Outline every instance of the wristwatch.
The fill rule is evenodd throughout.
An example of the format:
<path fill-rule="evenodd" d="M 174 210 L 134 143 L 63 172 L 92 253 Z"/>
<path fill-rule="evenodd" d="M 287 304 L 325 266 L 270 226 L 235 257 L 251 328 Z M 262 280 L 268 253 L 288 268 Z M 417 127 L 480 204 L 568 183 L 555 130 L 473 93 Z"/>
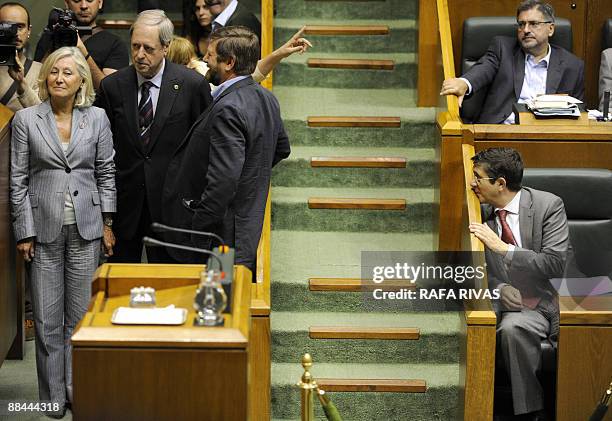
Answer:
<path fill-rule="evenodd" d="M 103 219 L 103 224 L 108 227 L 112 227 L 113 223 L 113 220 L 111 216 L 104 216 Z"/>

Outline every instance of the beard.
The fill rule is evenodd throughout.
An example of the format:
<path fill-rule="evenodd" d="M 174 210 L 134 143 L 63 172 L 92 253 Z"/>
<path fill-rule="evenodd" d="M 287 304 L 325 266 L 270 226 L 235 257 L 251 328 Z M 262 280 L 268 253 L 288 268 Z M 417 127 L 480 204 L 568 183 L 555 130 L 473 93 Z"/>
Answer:
<path fill-rule="evenodd" d="M 213 68 L 209 68 L 205 76 L 206 80 L 210 83 L 216 86 L 218 86 L 223 82 L 220 80 L 220 76 L 219 73 L 214 70 Z"/>

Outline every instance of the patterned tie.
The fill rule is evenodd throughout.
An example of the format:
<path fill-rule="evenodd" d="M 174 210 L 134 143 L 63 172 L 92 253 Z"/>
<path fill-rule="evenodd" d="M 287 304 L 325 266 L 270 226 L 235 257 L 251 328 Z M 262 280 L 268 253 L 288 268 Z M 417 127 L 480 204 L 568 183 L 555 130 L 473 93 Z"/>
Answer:
<path fill-rule="evenodd" d="M 150 140 L 150 129 L 154 118 L 152 100 L 150 93 L 151 86 L 154 86 L 152 82 L 146 81 L 141 86 L 141 99 L 138 108 L 139 120 L 140 136 L 141 140 L 146 147 Z"/>
<path fill-rule="evenodd" d="M 522 301 L 523 305 L 531 309 L 535 309 L 537 306 L 541 299 L 533 289 L 532 285 L 527 285 L 521 282 L 520 285 L 513 284 L 521 293 Z M 501 238 L 505 243 L 518 246 L 513 234 L 508 224 L 506 218 L 509 211 L 501 209 L 497 211 L 502 229 Z"/>

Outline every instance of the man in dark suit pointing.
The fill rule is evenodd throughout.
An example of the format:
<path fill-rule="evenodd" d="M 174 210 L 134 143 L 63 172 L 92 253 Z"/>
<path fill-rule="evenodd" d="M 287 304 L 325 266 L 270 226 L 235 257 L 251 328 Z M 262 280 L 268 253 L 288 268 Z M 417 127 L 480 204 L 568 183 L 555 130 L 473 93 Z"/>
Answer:
<path fill-rule="evenodd" d="M 209 67 L 207 78 L 218 87 L 213 92 L 214 103 L 197 121 L 179 147 L 170 163 L 163 194 L 163 221 L 168 224 L 203 231 L 211 231 L 221 235 L 225 241 L 236 249 L 235 263 L 244 265 L 254 271 L 257 246 L 260 238 L 272 167 L 290 154 L 290 148 L 280 115 L 279 103 L 271 93 L 254 82 L 251 75 L 256 66 L 259 54 L 258 40 L 253 32 L 243 27 L 224 27 L 213 32 L 205 59 Z M 170 249 L 172 256 L 183 262 L 199 261 L 201 256 L 191 256 Z M 195 242 L 198 247 L 210 248 L 210 241 Z M 184 243 L 191 241 L 188 237 L 178 241 Z"/>
<path fill-rule="evenodd" d="M 150 234 L 150 222 L 161 220 L 161 202 L 162 188 L 170 159 L 191 126 L 212 100 L 208 82 L 196 72 L 165 60 L 168 47 L 173 35 L 173 26 L 162 10 L 148 10 L 139 14 L 130 31 L 131 41 L 132 66 L 119 70 L 103 80 L 96 105 L 105 109 L 111 124 L 114 142 L 118 199 L 118 206 L 113 228 L 118 239 L 112 262 L 141 262 L 142 237 Z M 173 262 L 163 248 L 147 248 L 147 258 L 149 262 L 160 263 Z"/>

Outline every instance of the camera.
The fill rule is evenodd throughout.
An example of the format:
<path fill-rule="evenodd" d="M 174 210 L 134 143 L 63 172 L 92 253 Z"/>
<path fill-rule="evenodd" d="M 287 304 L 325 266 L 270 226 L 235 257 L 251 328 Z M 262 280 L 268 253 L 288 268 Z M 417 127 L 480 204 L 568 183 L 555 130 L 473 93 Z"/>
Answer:
<path fill-rule="evenodd" d="M 18 26 L 16 23 L 6 22 L 0 22 L 0 66 L 16 66 L 16 49 Z"/>
<path fill-rule="evenodd" d="M 77 26 L 77 22 L 75 14 L 70 10 L 65 10 L 58 8 L 54 8 L 49 12 L 48 24 L 45 31 L 51 34 L 52 44 L 51 52 L 59 48 L 66 46 L 76 46 L 78 41 L 78 35 L 92 35 L 92 28 L 85 26 Z"/>

